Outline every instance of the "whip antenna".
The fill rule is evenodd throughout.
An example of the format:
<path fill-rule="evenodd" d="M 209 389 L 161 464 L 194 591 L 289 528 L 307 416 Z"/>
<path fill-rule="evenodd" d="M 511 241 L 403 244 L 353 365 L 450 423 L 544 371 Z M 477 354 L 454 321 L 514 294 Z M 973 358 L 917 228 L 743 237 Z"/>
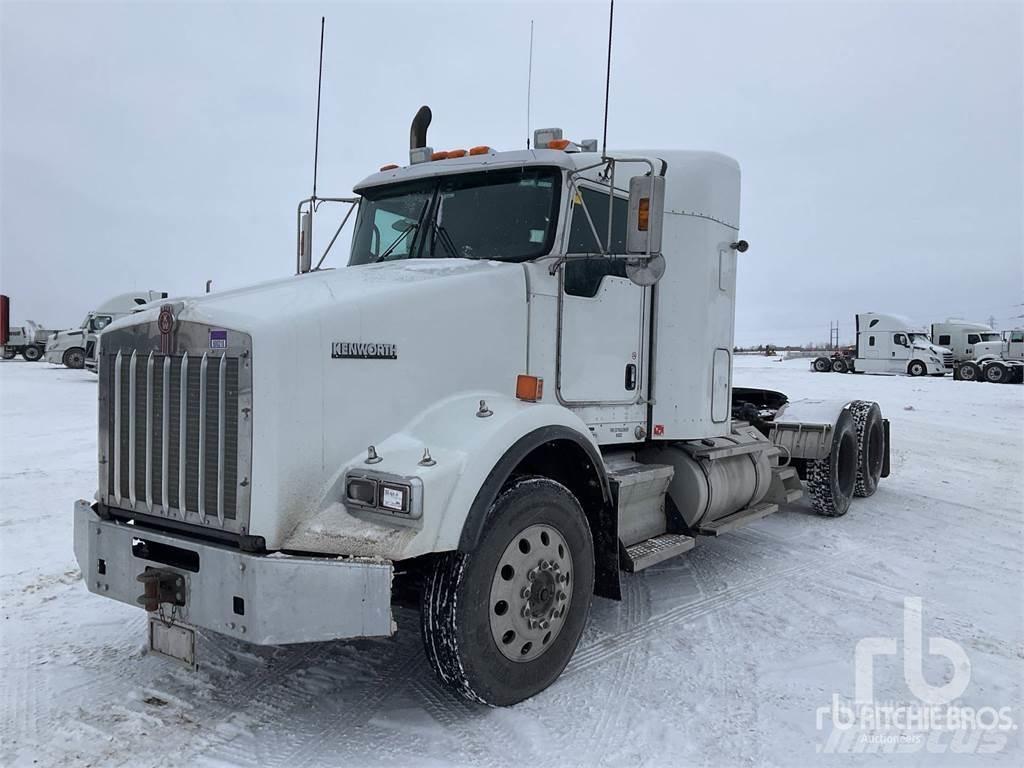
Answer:
<path fill-rule="evenodd" d="M 321 23 L 321 33 L 318 78 L 315 139 L 313 190 L 312 196 L 315 202 L 317 194 L 318 147 L 319 143 L 319 131 L 320 117 L 321 95 L 322 73 L 324 38 L 325 17 L 322 16 Z"/>
<path fill-rule="evenodd" d="M 606 81 L 604 112 L 604 118 L 602 144 L 602 158 L 606 158 L 607 136 L 608 110 L 609 98 L 612 45 L 612 37 L 614 13 L 614 0 L 610 0 L 609 25 L 607 56 Z"/>
<path fill-rule="evenodd" d="M 534 28 L 534 22 L 531 18 L 530 27 L 530 35 L 528 73 L 527 104 L 526 116 L 527 130 L 526 149 L 530 150 L 530 127 L 531 121 L 530 117 L 532 82 L 532 62 L 533 50 Z"/>

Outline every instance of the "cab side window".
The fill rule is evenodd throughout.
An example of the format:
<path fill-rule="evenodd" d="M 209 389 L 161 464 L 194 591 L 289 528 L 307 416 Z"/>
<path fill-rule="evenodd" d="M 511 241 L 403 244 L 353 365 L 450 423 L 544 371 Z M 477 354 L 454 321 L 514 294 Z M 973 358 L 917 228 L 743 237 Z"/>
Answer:
<path fill-rule="evenodd" d="M 875 335 L 874 337 L 873 335 L 869 337 L 869 346 L 875 346 Z"/>
<path fill-rule="evenodd" d="M 981 338 L 979 334 L 975 334 L 971 333 L 973 334 L 968 334 L 968 344 L 976 344 L 981 342 Z"/>
<path fill-rule="evenodd" d="M 1024 331 L 1015 331 L 1010 334 L 1010 342 L 1015 343 L 1019 343 L 1024 342 Z"/>
<path fill-rule="evenodd" d="M 907 338 L 905 334 L 898 333 L 893 335 L 893 342 L 898 345 L 904 346 L 908 346 Z"/>
<path fill-rule="evenodd" d="M 938 345 L 948 347 L 950 344 L 951 339 L 950 335 L 940 335 L 938 339 Z"/>
<path fill-rule="evenodd" d="M 625 260 L 608 258 L 600 255 L 601 248 L 608 235 L 608 195 L 603 192 L 582 187 L 573 205 L 568 248 L 567 253 L 572 255 L 591 254 L 588 258 L 569 259 L 565 264 L 564 286 L 566 294 L 584 297 L 595 297 L 605 276 L 626 277 Z M 628 200 L 615 196 L 613 203 L 611 253 L 621 254 L 625 252 Z M 601 243 L 595 239 L 582 204 L 578 201 L 582 198 Z"/>

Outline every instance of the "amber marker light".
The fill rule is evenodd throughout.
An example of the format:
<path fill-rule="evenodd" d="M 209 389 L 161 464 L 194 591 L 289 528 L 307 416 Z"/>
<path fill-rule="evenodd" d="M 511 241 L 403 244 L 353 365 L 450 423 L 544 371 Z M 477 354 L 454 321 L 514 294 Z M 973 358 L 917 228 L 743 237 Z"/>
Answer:
<path fill-rule="evenodd" d="M 535 402 L 541 400 L 543 395 L 543 378 L 523 374 L 517 375 L 516 396 L 518 399 L 530 402 Z"/>

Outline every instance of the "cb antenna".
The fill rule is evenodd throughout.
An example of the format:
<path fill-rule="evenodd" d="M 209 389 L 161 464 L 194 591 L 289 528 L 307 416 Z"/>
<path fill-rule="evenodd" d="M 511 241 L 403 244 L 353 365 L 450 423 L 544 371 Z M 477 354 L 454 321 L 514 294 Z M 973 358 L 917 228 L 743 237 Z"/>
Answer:
<path fill-rule="evenodd" d="M 316 120 L 314 158 L 314 165 L 313 188 L 312 197 L 315 205 L 317 195 L 317 180 L 320 114 L 321 98 L 322 70 L 323 57 L 324 39 L 325 17 L 322 16 L 321 23 L 321 32 L 318 77 Z"/>
<path fill-rule="evenodd" d="M 603 134 L 602 141 L 602 159 L 606 159 L 607 135 L 608 112 L 612 47 L 612 39 L 614 12 L 614 0 L 610 0 L 608 41 L 607 52 L 606 82 L 604 112 Z"/>
<path fill-rule="evenodd" d="M 528 72 L 527 104 L 526 115 L 526 126 L 527 130 L 526 147 L 528 151 L 530 148 L 530 129 L 531 121 L 530 116 L 532 84 L 532 64 L 534 31 L 534 20 L 531 19 L 530 26 L 530 40 L 529 49 Z"/>

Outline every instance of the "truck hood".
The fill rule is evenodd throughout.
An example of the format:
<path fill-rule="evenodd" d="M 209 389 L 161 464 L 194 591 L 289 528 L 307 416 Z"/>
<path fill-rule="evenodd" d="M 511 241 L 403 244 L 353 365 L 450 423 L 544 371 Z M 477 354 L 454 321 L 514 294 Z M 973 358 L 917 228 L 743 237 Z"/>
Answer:
<path fill-rule="evenodd" d="M 216 329 L 247 334 L 251 339 L 252 448 L 249 534 L 264 537 L 269 548 L 277 547 L 294 527 L 337 499 L 330 496 L 345 465 L 366 458 L 367 446 L 381 444 L 439 401 L 468 392 L 514 394 L 517 374 L 526 372 L 527 296 L 525 269 L 521 264 L 448 259 L 388 262 L 306 274 L 237 290 L 165 302 L 173 305 L 176 321 L 210 326 L 208 350 L 205 335 L 192 334 L 188 354 L 218 353 L 213 340 L 222 338 Z M 113 323 L 103 335 L 131 326 L 157 323 L 160 307 L 153 307 Z M 160 337 L 151 325 L 148 338 Z"/>

